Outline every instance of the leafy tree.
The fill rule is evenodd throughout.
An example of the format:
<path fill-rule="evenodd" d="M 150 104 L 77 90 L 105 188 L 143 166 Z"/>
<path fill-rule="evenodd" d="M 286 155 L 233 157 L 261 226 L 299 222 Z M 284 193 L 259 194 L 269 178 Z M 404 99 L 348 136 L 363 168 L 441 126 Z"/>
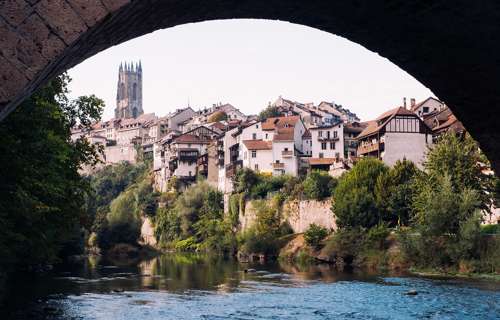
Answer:
<path fill-rule="evenodd" d="M 484 173 L 483 170 L 491 168 L 488 163 L 481 163 L 485 158 L 479 147 L 479 145 L 468 133 L 463 140 L 462 134 L 448 133 L 443 133 L 437 145 L 433 148 L 428 147 L 426 155 L 426 160 L 422 163 L 428 174 L 419 175 L 418 180 L 419 194 L 422 194 L 422 190 L 428 187 L 433 190 L 444 179 L 445 175 L 449 175 L 456 191 L 462 190 L 468 188 L 475 190 L 479 193 L 481 201 L 481 209 L 488 210 L 492 202 L 492 198 L 495 194 L 495 188 L 498 178 Z M 421 207 L 417 198 L 417 206 Z"/>
<path fill-rule="evenodd" d="M 320 170 L 313 170 L 307 175 L 307 179 L 304 182 L 304 192 L 317 201 L 321 201 L 327 197 L 331 196 L 331 191 L 330 187 L 335 184 L 332 182 L 337 179 L 328 174 L 328 172 Z"/>
<path fill-rule="evenodd" d="M 262 179 L 261 176 L 256 172 L 249 168 L 243 167 L 238 170 L 236 174 L 235 179 L 236 183 L 234 185 L 235 190 L 239 193 L 244 192 L 251 192 L 253 187 L 263 180 Z"/>
<path fill-rule="evenodd" d="M 259 114 L 257 118 L 257 121 L 262 121 L 268 118 L 278 117 L 282 117 L 286 116 L 275 107 L 271 106 L 269 106 L 264 110 L 262 110 Z"/>
<path fill-rule="evenodd" d="M 197 232 L 197 235 L 201 236 L 205 240 L 211 237 L 216 235 L 219 228 L 219 225 L 224 216 L 223 199 L 223 194 L 217 189 L 211 189 L 205 194 L 203 205 L 200 209 L 199 214 L 199 221 L 194 224 L 193 227 Z"/>
<path fill-rule="evenodd" d="M 220 111 L 213 115 L 209 118 L 208 122 L 213 122 L 227 120 L 228 118 L 228 117 L 227 113 L 223 110 Z"/>
<path fill-rule="evenodd" d="M 199 219 L 199 211 L 202 207 L 204 203 L 205 196 L 209 190 L 214 189 L 205 181 L 199 182 L 194 185 L 187 188 L 179 197 L 176 202 L 175 209 L 178 215 L 181 220 L 181 228 L 183 232 L 183 238 L 189 238 L 195 234 L 195 229 L 194 231 L 193 226 Z"/>
<path fill-rule="evenodd" d="M 311 223 L 308 230 L 304 232 L 304 240 L 307 245 L 312 246 L 319 248 L 320 243 L 328 236 L 328 229 L 323 227 L 318 226 L 314 223 Z"/>
<path fill-rule="evenodd" d="M 94 96 L 84 96 L 71 101 L 67 98 L 68 91 L 67 86 L 71 79 L 65 73 L 52 81 L 21 104 L 0 122 L 0 231 L 0 273 L 6 272 L 15 263 L 24 258 L 42 260 L 56 257 L 64 243 L 70 241 L 74 230 L 84 226 L 88 227 L 90 220 L 84 207 L 85 197 L 90 191 L 88 180 L 83 179 L 78 172 L 82 164 L 94 165 L 99 162 L 99 154 L 104 149 L 97 145 L 92 145 L 83 137 L 73 142 L 71 140 L 71 128 L 77 125 L 90 128 L 92 121 L 99 121 L 104 102 Z"/>
<path fill-rule="evenodd" d="M 370 228 L 376 225 L 380 220 L 379 210 L 376 205 L 376 197 L 373 193 L 380 174 L 385 174 L 390 168 L 384 164 L 379 160 L 369 157 L 363 157 L 354 168 L 340 178 L 338 185 L 335 190 L 332 202 L 332 210 L 337 219 L 337 226 L 341 228 L 346 227 L 360 227 Z"/>
<path fill-rule="evenodd" d="M 388 217 L 395 219 L 397 218 L 402 223 L 408 226 L 414 215 L 412 208 L 412 201 L 415 195 L 415 180 L 411 180 L 404 183 L 398 185 L 392 192 L 390 196 L 388 201 L 389 205 L 387 208 L 388 213 Z"/>

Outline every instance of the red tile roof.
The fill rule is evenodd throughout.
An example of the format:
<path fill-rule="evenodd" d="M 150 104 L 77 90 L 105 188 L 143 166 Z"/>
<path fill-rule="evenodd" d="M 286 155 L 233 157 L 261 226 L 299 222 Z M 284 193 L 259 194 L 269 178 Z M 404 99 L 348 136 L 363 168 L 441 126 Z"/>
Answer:
<path fill-rule="evenodd" d="M 276 124 L 277 128 L 277 132 L 274 136 L 273 139 L 274 141 L 285 140 L 294 140 L 294 136 L 295 126 L 297 122 L 300 118 L 300 116 L 295 116 L 293 117 L 286 117 L 278 118 L 279 120 L 280 121 Z"/>
<path fill-rule="evenodd" d="M 174 139 L 173 142 L 199 142 L 199 143 L 203 142 L 204 143 L 211 142 L 214 140 L 209 137 L 211 136 L 199 136 L 192 134 L 184 134 Z"/>
<path fill-rule="evenodd" d="M 312 136 L 311 132 L 307 129 L 302 136 L 303 138 L 306 137 L 312 137 Z"/>
<path fill-rule="evenodd" d="M 416 114 L 400 106 L 401 107 L 395 108 L 384 113 L 380 116 L 374 121 L 370 124 L 361 132 L 357 138 L 361 138 L 374 133 L 378 131 L 385 126 L 386 123 L 391 120 L 394 116 L 399 115 L 410 115 L 416 117 L 417 117 Z M 384 119 L 387 119 L 379 126 L 377 125 L 379 121 Z"/>
<path fill-rule="evenodd" d="M 272 150 L 272 142 L 270 142 L 271 144 L 270 146 L 269 142 L 268 142 L 260 140 L 247 140 L 243 141 L 243 143 L 247 148 L 249 150 Z"/>

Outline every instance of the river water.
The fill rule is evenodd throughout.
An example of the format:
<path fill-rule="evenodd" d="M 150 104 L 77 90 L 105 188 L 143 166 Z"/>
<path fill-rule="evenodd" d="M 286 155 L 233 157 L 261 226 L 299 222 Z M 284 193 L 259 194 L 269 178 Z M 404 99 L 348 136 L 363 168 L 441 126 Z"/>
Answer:
<path fill-rule="evenodd" d="M 60 265 L 42 275 L 30 274 L 16 275 L 8 281 L 2 294 L 2 307 L 0 311 L 0 318 L 9 319 L 39 318 L 48 319 L 272 319 L 280 318 L 303 319 L 500 319 L 500 282 L 454 278 L 423 277 L 400 273 L 346 269 L 340 270 L 331 265 L 325 265 L 272 262 L 252 262 L 244 265 L 233 258 L 227 258 L 205 253 L 172 253 L 145 260 L 135 259 L 111 259 L 103 257 L 78 258 Z M 420 293 L 415 296 L 404 295 L 409 290 L 416 290 Z M 249 268 L 257 269 L 255 273 L 244 273 Z M 114 293 L 117 288 L 125 292 Z"/>

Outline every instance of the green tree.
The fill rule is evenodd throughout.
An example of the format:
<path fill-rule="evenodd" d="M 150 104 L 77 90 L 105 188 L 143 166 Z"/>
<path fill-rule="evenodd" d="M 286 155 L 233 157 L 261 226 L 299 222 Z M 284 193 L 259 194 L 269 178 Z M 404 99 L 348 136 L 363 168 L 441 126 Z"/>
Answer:
<path fill-rule="evenodd" d="M 314 246 L 315 248 L 319 249 L 320 244 L 328 235 L 328 229 L 323 227 L 318 226 L 314 223 L 311 223 L 308 230 L 304 233 L 304 240 L 306 244 L 310 246 Z"/>
<path fill-rule="evenodd" d="M 337 225 L 339 228 L 348 227 L 360 227 L 370 228 L 376 225 L 380 220 L 380 213 L 376 205 L 376 197 L 373 192 L 377 183 L 379 176 L 386 173 L 390 168 L 384 164 L 379 160 L 369 157 L 363 157 L 354 168 L 340 178 L 332 200 L 332 210 L 337 219 Z"/>
<path fill-rule="evenodd" d="M 331 196 L 331 187 L 336 183 L 332 182 L 337 179 L 328 174 L 328 172 L 320 170 L 313 170 L 308 173 L 306 180 L 303 182 L 304 186 L 304 192 L 317 201 L 321 201 L 327 197 Z"/>
<path fill-rule="evenodd" d="M 195 235 L 195 231 L 193 228 L 194 224 L 199 221 L 199 210 L 203 207 L 205 196 L 208 191 L 213 189 L 206 180 L 202 182 L 198 182 L 194 185 L 187 188 L 179 197 L 176 202 L 175 209 L 181 221 L 181 228 L 183 232 L 183 237 L 186 239 Z"/>
<path fill-rule="evenodd" d="M 94 165 L 99 162 L 99 154 L 104 149 L 97 145 L 92 145 L 83 137 L 73 142 L 71 140 L 71 128 L 77 126 L 90 127 L 93 121 L 99 121 L 104 102 L 94 96 L 84 96 L 71 101 L 67 97 L 68 91 L 67 86 L 71 79 L 64 73 L 52 81 L 13 110 L 0 124 L 0 203 L 0 273 L 8 271 L 13 264 L 24 258 L 42 260 L 56 257 L 63 244 L 69 241 L 74 230 L 83 226 L 89 227 L 90 220 L 84 207 L 85 197 L 90 191 L 89 183 L 77 173 L 83 164 Z"/>
<path fill-rule="evenodd" d="M 479 145 L 468 133 L 463 140 L 462 134 L 448 133 L 443 133 L 437 144 L 433 149 L 429 147 L 425 155 L 427 159 L 422 163 L 428 174 L 419 175 L 418 179 L 419 195 L 426 188 L 434 190 L 439 183 L 444 179 L 445 175 L 449 175 L 457 192 L 464 189 L 469 188 L 475 190 L 479 193 L 481 201 L 481 209 L 488 211 L 492 202 L 492 198 L 495 194 L 495 188 L 498 178 L 484 173 L 483 170 L 487 170 L 491 168 L 488 163 L 481 163 L 485 158 L 479 147 Z M 418 198 L 416 206 L 422 208 Z"/>
<path fill-rule="evenodd" d="M 264 110 L 262 110 L 259 114 L 257 118 L 257 121 L 262 121 L 268 118 L 278 117 L 282 117 L 286 116 L 275 107 L 271 106 L 269 106 Z"/>
<path fill-rule="evenodd" d="M 251 192 L 253 187 L 260 183 L 262 180 L 261 176 L 256 172 L 249 168 L 243 167 L 238 170 L 236 174 L 235 179 L 236 183 L 234 185 L 235 190 L 239 193 L 244 192 Z"/>
<path fill-rule="evenodd" d="M 227 113 L 223 110 L 220 111 L 213 115 L 209 118 L 208 122 L 213 122 L 227 120 L 228 118 L 228 117 Z"/>

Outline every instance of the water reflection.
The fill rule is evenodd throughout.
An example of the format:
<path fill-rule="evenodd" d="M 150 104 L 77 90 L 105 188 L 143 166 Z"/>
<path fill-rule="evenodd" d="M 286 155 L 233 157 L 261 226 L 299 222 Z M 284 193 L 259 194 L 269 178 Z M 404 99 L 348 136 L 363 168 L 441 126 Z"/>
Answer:
<path fill-rule="evenodd" d="M 500 283 L 484 281 L 470 281 L 453 278 L 425 278 L 412 276 L 405 272 L 384 272 L 373 270 L 338 269 L 334 265 L 324 264 L 279 262 L 275 261 L 241 263 L 235 259 L 204 253 L 171 253 L 148 259 L 113 259 L 102 257 L 78 258 L 60 265 L 43 275 L 28 274 L 15 276 L 8 283 L 2 297 L 4 306 L 0 313 L 7 318 L 24 318 L 23 310 L 41 310 L 37 300 L 43 300 L 42 306 L 50 305 L 65 317 L 76 316 L 86 318 L 155 318 L 164 316 L 181 318 L 226 316 L 230 318 L 252 318 L 289 317 L 293 318 L 350 317 L 398 318 L 435 316 L 443 318 L 474 318 L 480 314 L 483 319 L 499 313 Z M 403 293 L 410 289 L 416 289 L 422 293 L 410 299 Z M 255 273 L 244 273 L 249 268 L 257 269 Z M 113 293 L 118 289 L 123 289 L 125 293 Z M 41 316 L 34 312 L 31 317 Z"/>

